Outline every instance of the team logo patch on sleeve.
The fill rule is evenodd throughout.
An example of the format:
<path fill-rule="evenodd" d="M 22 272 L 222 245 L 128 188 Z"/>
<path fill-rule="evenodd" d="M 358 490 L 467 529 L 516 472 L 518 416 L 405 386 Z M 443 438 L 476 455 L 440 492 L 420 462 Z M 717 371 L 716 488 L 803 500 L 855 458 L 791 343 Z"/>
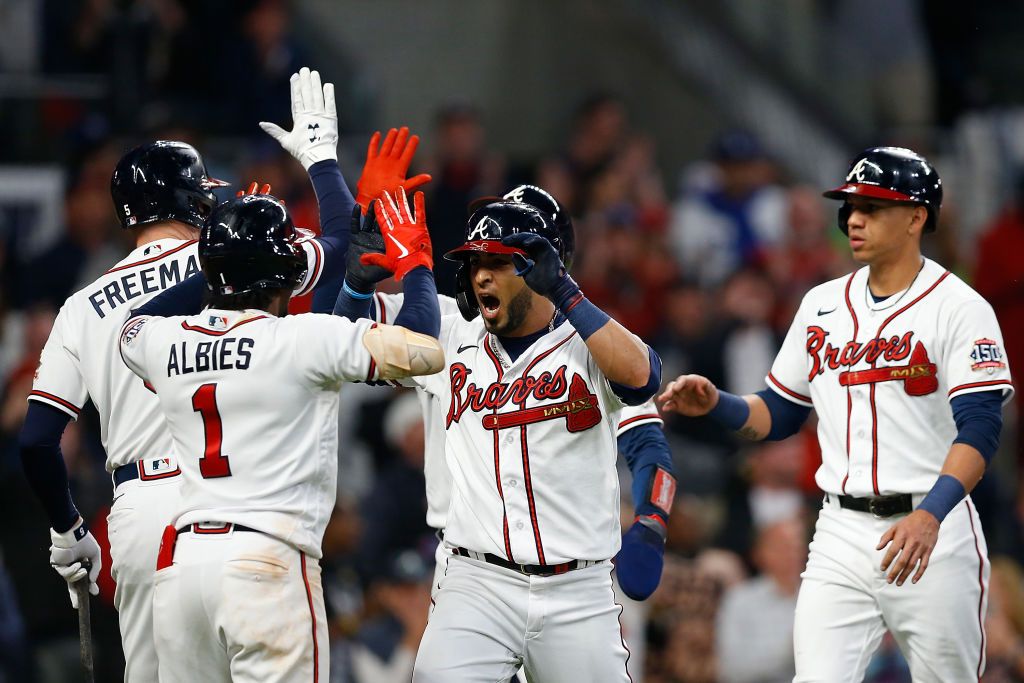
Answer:
<path fill-rule="evenodd" d="M 122 333 L 121 342 L 126 345 L 130 345 L 147 321 L 145 317 L 130 324 Z"/>
<path fill-rule="evenodd" d="M 985 338 L 975 341 L 970 356 L 973 362 L 970 368 L 975 371 L 984 369 L 991 373 L 996 369 L 1005 368 L 1006 364 L 1003 361 L 1003 354 L 997 342 L 991 339 Z"/>

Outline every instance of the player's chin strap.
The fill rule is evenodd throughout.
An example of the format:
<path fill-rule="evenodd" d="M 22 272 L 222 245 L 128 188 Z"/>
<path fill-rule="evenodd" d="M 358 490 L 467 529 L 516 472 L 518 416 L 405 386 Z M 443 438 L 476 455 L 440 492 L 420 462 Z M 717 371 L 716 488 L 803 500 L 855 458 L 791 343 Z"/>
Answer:
<path fill-rule="evenodd" d="M 362 340 L 365 348 L 371 353 L 371 364 L 368 379 L 399 379 L 413 376 L 434 374 L 444 367 L 444 354 L 437 339 L 429 336 L 411 331 L 403 327 L 390 325 L 376 325 L 365 333 Z"/>

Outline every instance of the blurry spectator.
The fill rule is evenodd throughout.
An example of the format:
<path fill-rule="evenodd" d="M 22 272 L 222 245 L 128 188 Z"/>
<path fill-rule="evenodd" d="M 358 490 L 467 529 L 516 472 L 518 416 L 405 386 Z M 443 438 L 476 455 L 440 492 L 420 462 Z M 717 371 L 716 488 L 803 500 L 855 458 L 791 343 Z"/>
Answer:
<path fill-rule="evenodd" d="M 973 278 L 974 288 L 992 305 L 1004 335 L 1005 350 L 1011 370 L 1024 368 L 1024 317 L 1024 260 L 1020 256 L 1024 251 L 1024 170 L 1017 178 L 1015 197 L 985 230 L 979 242 Z M 1019 416 L 1024 415 L 1024 396 L 1018 391 L 1016 397 L 1018 423 L 1015 427 L 1011 422 L 1005 425 L 1003 439 L 1016 438 L 1016 444 L 1010 444 L 1011 452 L 1015 452 L 1018 466 L 1024 468 L 1024 438 L 1021 434 Z"/>
<path fill-rule="evenodd" d="M 588 97 L 577 110 L 571 135 L 563 160 L 577 189 L 577 201 L 590 202 L 590 184 L 610 163 L 622 144 L 626 131 L 626 115 L 624 106 L 618 98 L 608 93 L 597 93 Z M 582 205 L 578 203 L 573 207 L 576 214 L 582 214 Z"/>
<path fill-rule="evenodd" d="M 11 683 L 28 680 L 28 667 L 26 633 L 19 603 L 13 585 L 0 556 L 0 683 Z"/>
<path fill-rule="evenodd" d="M 768 249 L 783 241 L 787 217 L 787 203 L 784 191 L 776 186 L 776 170 L 758 140 L 751 134 L 742 130 L 731 130 L 721 135 L 712 147 L 711 160 L 714 165 L 707 176 L 688 188 L 675 206 L 670 235 L 685 275 L 697 278 L 702 285 L 717 286 L 732 273 L 745 266 L 763 266 Z"/>
<path fill-rule="evenodd" d="M 717 618 L 716 639 L 719 677 L 723 683 L 790 683 L 795 672 L 793 653 L 793 622 L 800 576 L 807 558 L 806 531 L 801 522 L 790 519 L 766 525 L 759 533 L 753 549 L 753 562 L 760 575 L 730 589 L 724 596 Z"/>
<path fill-rule="evenodd" d="M 991 570 L 989 608 L 985 626 L 987 638 L 987 667 L 983 682 L 996 683 L 1024 681 L 1024 573 L 1019 564 L 1007 557 L 993 557 Z"/>
<path fill-rule="evenodd" d="M 430 187 L 429 216 L 434 255 L 438 256 L 463 243 L 468 215 L 468 205 L 472 200 L 482 196 L 496 196 L 504 193 L 505 171 L 504 162 L 501 157 L 486 148 L 485 131 L 479 110 L 471 104 L 457 102 L 448 105 L 438 112 L 435 124 L 435 149 L 428 171 L 434 177 Z M 452 295 L 454 291 L 456 264 L 441 258 L 435 258 L 435 276 L 439 292 Z"/>
<path fill-rule="evenodd" d="M 366 590 L 369 615 L 356 636 L 351 652 L 355 683 L 406 683 L 410 680 L 419 643 L 426 625 L 430 607 L 430 579 L 433 573 L 433 562 L 429 563 L 416 551 L 407 548 L 384 562 L 383 570 Z"/>
<path fill-rule="evenodd" d="M 433 531 L 426 523 L 426 501 L 424 468 L 424 431 L 421 405 L 415 393 L 408 391 L 395 398 L 388 407 L 384 421 L 384 434 L 388 444 L 398 455 L 379 476 L 363 504 L 365 531 L 359 554 L 359 568 L 365 580 L 373 576 L 382 558 L 390 555 L 403 548 L 429 547 L 430 552 L 437 546 Z"/>
<path fill-rule="evenodd" d="M 25 321 L 23 350 L 21 358 L 7 377 L 3 378 L 2 393 L 3 400 L 0 406 L 0 434 L 15 435 L 20 428 L 28 407 L 27 398 L 30 392 L 42 349 L 46 342 L 56 316 L 56 311 L 48 305 L 41 304 L 28 311 Z"/>
<path fill-rule="evenodd" d="M 776 306 L 775 290 L 771 282 L 762 272 L 746 268 L 731 275 L 724 285 L 721 296 L 722 315 L 726 320 L 727 331 L 723 345 L 725 389 L 732 392 L 751 393 L 764 388 L 765 379 L 781 343 L 781 336 L 771 327 Z"/>

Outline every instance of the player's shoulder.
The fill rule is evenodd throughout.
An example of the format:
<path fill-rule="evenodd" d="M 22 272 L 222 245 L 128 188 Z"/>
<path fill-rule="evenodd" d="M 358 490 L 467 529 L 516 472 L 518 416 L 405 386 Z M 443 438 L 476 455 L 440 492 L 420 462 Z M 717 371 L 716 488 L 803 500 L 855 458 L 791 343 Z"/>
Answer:
<path fill-rule="evenodd" d="M 961 305 L 973 304 L 981 304 L 988 305 L 987 301 L 967 283 L 955 273 L 946 269 L 933 261 L 926 259 L 925 268 L 930 271 L 931 279 L 936 280 L 942 277 L 941 288 L 938 292 L 942 295 L 937 299 L 950 308 Z"/>
<path fill-rule="evenodd" d="M 866 267 L 816 285 L 806 292 L 801 302 L 800 308 L 821 307 L 829 307 L 845 301 L 846 291 L 852 280 L 866 275 Z"/>

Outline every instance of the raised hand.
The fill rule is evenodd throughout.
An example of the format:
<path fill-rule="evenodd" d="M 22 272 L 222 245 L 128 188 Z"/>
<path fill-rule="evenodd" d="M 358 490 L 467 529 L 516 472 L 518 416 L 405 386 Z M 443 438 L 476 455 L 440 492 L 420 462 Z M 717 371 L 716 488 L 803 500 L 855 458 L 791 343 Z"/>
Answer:
<path fill-rule="evenodd" d="M 414 197 L 415 214 L 410 211 L 404 187 L 399 187 L 397 199 L 385 191 L 380 199 L 376 200 L 375 209 L 383 238 L 385 254 L 373 253 L 363 254 L 360 258 L 361 264 L 381 267 L 393 273 L 396 280 L 400 281 L 408 271 L 420 265 L 433 269 L 432 246 L 426 224 L 423 192 L 417 192 Z"/>
<path fill-rule="evenodd" d="M 308 170 L 315 163 L 328 159 L 337 160 L 338 125 L 333 83 L 321 84 L 320 72 L 304 67 L 290 78 L 293 127 L 289 132 L 270 122 L 259 122 L 260 127 L 277 141 Z"/>
<path fill-rule="evenodd" d="M 718 401 L 718 390 L 711 381 L 701 375 L 682 375 L 668 384 L 665 389 L 657 398 L 663 409 L 676 412 L 686 416 L 693 417 L 705 415 L 712 410 Z"/>
<path fill-rule="evenodd" d="M 360 207 L 356 206 L 353 211 L 350 227 L 349 245 L 346 258 L 345 282 L 355 291 L 364 294 L 369 294 L 373 292 L 377 283 L 392 276 L 392 272 L 378 265 L 366 264 L 361 260 L 364 255 L 373 254 L 386 255 L 384 239 L 376 220 L 376 211 L 372 207 L 364 216 Z"/>
<path fill-rule="evenodd" d="M 373 201 L 380 197 L 385 190 L 395 196 L 400 186 L 409 192 L 423 185 L 433 179 L 427 174 L 421 174 L 407 179 L 406 175 L 419 143 L 419 137 L 415 135 L 410 136 L 408 127 L 397 129 L 390 129 L 381 145 L 381 133 L 376 131 L 369 141 L 366 159 L 357 187 L 356 201 L 365 216 Z"/>
<path fill-rule="evenodd" d="M 512 254 L 513 263 L 516 269 L 516 274 L 522 276 L 530 288 L 539 294 L 550 297 L 557 286 L 569 277 L 555 247 L 546 239 L 536 234 L 523 232 L 510 235 L 502 239 L 502 244 L 520 249 L 523 253 Z"/>

